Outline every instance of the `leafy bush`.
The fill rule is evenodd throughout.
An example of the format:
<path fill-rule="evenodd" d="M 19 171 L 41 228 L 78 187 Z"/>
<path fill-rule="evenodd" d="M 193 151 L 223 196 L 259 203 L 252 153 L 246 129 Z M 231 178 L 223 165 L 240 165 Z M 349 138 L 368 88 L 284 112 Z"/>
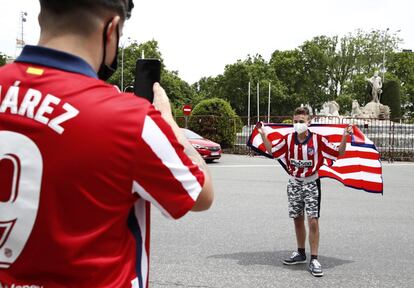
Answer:
<path fill-rule="evenodd" d="M 240 130 L 242 125 L 239 117 L 228 102 L 222 99 L 216 98 L 203 100 L 198 104 L 194 108 L 188 123 L 189 128 L 202 136 L 220 144 L 224 148 L 233 146 L 236 138 L 236 133 Z"/>

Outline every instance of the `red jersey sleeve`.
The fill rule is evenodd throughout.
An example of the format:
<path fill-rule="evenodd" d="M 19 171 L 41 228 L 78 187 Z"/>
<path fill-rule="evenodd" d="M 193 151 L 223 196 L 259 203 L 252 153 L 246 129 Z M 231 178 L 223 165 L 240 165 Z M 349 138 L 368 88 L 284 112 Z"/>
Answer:
<path fill-rule="evenodd" d="M 338 146 L 334 144 L 329 142 L 325 137 L 321 136 L 320 146 L 321 148 L 322 156 L 327 159 L 329 159 L 335 161 L 339 156 L 339 150 Z"/>
<path fill-rule="evenodd" d="M 188 212 L 192 208 L 202 189 L 204 182 L 204 173 L 199 168 L 184 152 L 184 148 L 178 141 L 171 127 L 162 117 L 160 113 L 151 106 L 145 118 L 142 132 L 138 140 L 133 171 L 133 192 L 139 193 L 139 196 L 150 202 L 161 210 L 162 213 L 168 217 L 176 219 L 181 217 Z"/>

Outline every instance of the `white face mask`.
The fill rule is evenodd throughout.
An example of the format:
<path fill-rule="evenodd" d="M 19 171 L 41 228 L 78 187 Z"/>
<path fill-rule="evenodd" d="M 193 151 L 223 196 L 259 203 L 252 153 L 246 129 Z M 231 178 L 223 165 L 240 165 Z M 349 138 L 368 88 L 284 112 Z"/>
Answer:
<path fill-rule="evenodd" d="M 294 123 L 294 128 L 295 132 L 298 132 L 296 133 L 301 134 L 307 131 L 308 127 L 306 123 Z"/>

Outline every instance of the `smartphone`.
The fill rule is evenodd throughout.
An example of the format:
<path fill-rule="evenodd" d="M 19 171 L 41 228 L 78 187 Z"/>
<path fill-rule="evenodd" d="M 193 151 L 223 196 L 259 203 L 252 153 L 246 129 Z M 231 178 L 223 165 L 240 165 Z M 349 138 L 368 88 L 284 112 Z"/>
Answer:
<path fill-rule="evenodd" d="M 153 84 L 156 82 L 160 82 L 161 64 L 160 60 L 156 59 L 138 59 L 136 63 L 135 77 L 134 90 L 134 94 L 140 97 L 145 98 L 152 103 L 154 98 L 153 91 Z"/>

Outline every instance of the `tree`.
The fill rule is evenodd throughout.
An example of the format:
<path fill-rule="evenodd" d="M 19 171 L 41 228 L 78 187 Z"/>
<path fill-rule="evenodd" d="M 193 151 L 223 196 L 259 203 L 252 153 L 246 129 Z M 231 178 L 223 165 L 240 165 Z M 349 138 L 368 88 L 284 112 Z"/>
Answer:
<path fill-rule="evenodd" d="M 305 96 L 304 87 L 306 85 L 303 78 L 304 73 L 304 69 L 302 53 L 298 48 L 294 50 L 280 51 L 278 50 L 274 51 L 269 62 L 271 69 L 271 73 L 275 74 L 272 78 L 279 82 L 280 97 L 273 102 L 272 100 L 273 106 L 277 106 L 276 115 L 291 115 L 294 109 L 302 103 L 307 103 L 309 99 Z"/>
<path fill-rule="evenodd" d="M 385 31 L 375 30 L 368 32 L 358 30 L 343 37 L 333 36 L 334 37 L 320 36 L 316 37 L 300 46 L 298 58 L 303 58 L 303 61 L 298 61 L 299 65 L 303 66 L 304 72 L 298 76 L 303 83 L 301 92 L 310 102 L 312 106 L 318 106 L 328 100 L 333 100 L 342 93 L 353 96 L 361 100 L 365 98 L 365 91 L 366 83 L 361 80 L 372 74 L 383 66 L 383 61 L 384 55 L 389 55 L 393 50 L 397 48 L 401 40 L 394 34 L 390 35 Z M 357 83 L 353 83 L 356 79 Z"/>
<path fill-rule="evenodd" d="M 398 37 L 397 33 L 390 34 L 387 30 L 373 30 L 369 32 L 365 32 L 361 30 L 357 30 L 354 36 L 353 36 L 357 51 L 356 55 L 357 59 L 356 68 L 358 73 L 365 73 L 371 75 L 376 70 L 382 70 L 384 63 L 384 55 L 388 57 L 391 53 L 397 49 L 402 40 Z"/>
<path fill-rule="evenodd" d="M 256 114 L 257 109 L 256 92 L 256 86 L 259 82 L 260 92 L 260 99 L 259 106 L 260 114 L 264 115 L 267 110 L 268 96 L 268 87 L 271 82 L 271 103 L 279 103 L 278 98 L 283 97 L 282 86 L 269 65 L 260 54 L 253 56 L 249 56 L 244 60 L 239 60 L 235 63 L 226 66 L 223 74 L 216 77 L 214 81 L 210 81 L 214 90 L 214 96 L 227 100 L 234 108 L 237 114 L 244 117 L 248 115 L 248 83 L 251 82 L 251 115 Z M 280 106 L 272 105 L 271 109 L 272 113 L 277 113 Z"/>
<path fill-rule="evenodd" d="M 230 147 L 234 144 L 236 137 L 236 131 L 241 130 L 241 123 L 240 119 L 227 101 L 217 98 L 213 98 L 211 99 L 206 99 L 202 101 L 196 106 L 194 108 L 188 124 L 190 128 L 204 137 L 219 143 L 224 147 Z"/>
<path fill-rule="evenodd" d="M 383 88 L 383 92 L 381 96 L 382 103 L 389 106 L 391 111 L 391 119 L 396 120 L 397 120 L 402 117 L 401 116 L 401 105 L 400 86 L 399 82 L 395 80 L 389 80 L 384 83 Z"/>
<path fill-rule="evenodd" d="M 414 96 L 413 63 L 412 57 L 393 52 L 401 41 L 397 36 L 386 31 L 375 30 L 367 32 L 358 30 L 345 36 L 318 36 L 306 41 L 296 49 L 284 51 L 275 50 L 268 63 L 259 53 L 253 56 L 249 55 L 245 59 L 226 65 L 223 74 L 216 77 L 202 78 L 191 86 L 180 78 L 178 72 L 168 70 L 162 64 L 161 82 L 170 97 L 174 107 L 180 109 L 183 104 L 190 104 L 194 106 L 206 99 L 217 97 L 228 101 L 234 108 L 237 114 L 244 116 L 248 114 L 248 83 L 251 82 L 251 115 L 255 115 L 257 110 L 256 91 L 256 84 L 260 84 L 260 99 L 259 108 L 261 116 L 267 114 L 268 92 L 269 82 L 271 86 L 271 115 L 290 115 L 295 108 L 301 104 L 309 104 L 314 108 L 319 109 L 325 101 L 336 100 L 342 103 L 347 111 L 350 98 L 357 99 L 360 104 L 364 104 L 370 101 L 369 88 L 366 78 L 372 75 L 375 71 L 383 68 L 384 58 L 389 60 L 386 64 L 388 71 L 385 78 L 394 77 L 401 82 L 402 106 L 414 111 L 413 100 Z M 157 41 L 153 40 L 140 44 L 135 42 L 124 48 L 124 63 L 123 88 L 133 85 L 136 60 L 141 56 L 142 50 L 148 58 L 158 58 L 163 62 L 162 56 L 159 50 Z M 121 86 L 121 68 L 109 80 L 114 84 Z M 118 59 L 122 64 L 122 52 Z"/>
<path fill-rule="evenodd" d="M 350 95 L 344 94 L 340 94 L 335 100 L 339 105 L 340 106 L 340 110 L 339 111 L 341 115 L 349 115 L 352 110 L 352 105 L 353 97 Z"/>
<path fill-rule="evenodd" d="M 329 62 L 328 54 L 327 51 L 332 44 L 331 39 L 325 36 L 320 36 L 312 39 L 311 41 L 307 41 L 300 47 L 302 60 L 303 70 L 301 82 L 303 82 L 301 93 L 310 105 L 314 108 L 320 108 L 325 101 L 333 100 L 328 93 L 329 83 L 329 74 L 327 73 Z"/>
<path fill-rule="evenodd" d="M 136 62 L 141 56 L 143 52 L 146 58 L 152 58 L 159 59 L 162 64 L 162 70 L 164 70 L 164 66 L 162 56 L 158 48 L 158 41 L 152 40 L 141 44 L 134 42 L 128 46 L 120 49 L 118 55 L 118 68 L 117 70 L 108 81 L 113 84 L 121 88 L 122 86 L 125 90 L 126 87 L 134 85 L 135 73 L 135 68 Z M 122 75 L 123 77 L 123 84 L 122 81 Z"/>
<path fill-rule="evenodd" d="M 194 105 L 197 104 L 193 102 L 195 92 L 189 84 L 181 79 L 176 71 L 170 71 L 163 69 L 161 76 L 161 83 L 174 107 L 181 108 L 185 104 L 190 104 Z"/>
<path fill-rule="evenodd" d="M 222 77 L 219 76 L 215 77 L 204 77 L 202 78 L 197 82 L 192 85 L 192 87 L 196 94 L 199 99 L 205 99 L 217 97 L 219 93 L 219 83 L 221 82 L 221 78 Z"/>
<path fill-rule="evenodd" d="M 302 91 L 303 82 L 301 81 L 303 72 L 303 63 L 302 58 L 301 51 L 297 49 L 293 50 L 281 51 L 278 50 L 274 51 L 269 62 L 271 68 L 274 75 L 273 79 L 277 79 L 281 81 L 285 86 L 287 94 L 291 95 L 298 94 L 299 91 Z"/>
<path fill-rule="evenodd" d="M 247 115 L 247 91 L 248 83 L 251 82 L 251 114 L 256 114 L 257 109 L 256 94 L 256 84 L 260 84 L 260 109 L 262 116 L 267 110 L 267 98 L 269 81 L 271 85 L 271 115 L 291 114 L 294 108 L 302 104 L 309 104 L 314 108 L 319 109 L 325 101 L 336 100 L 344 104 L 348 111 L 350 98 L 357 99 L 359 103 L 364 104 L 372 100 L 368 91 L 369 87 L 366 78 L 372 75 L 374 71 L 382 68 L 384 57 L 389 60 L 401 40 L 398 36 L 387 31 L 375 30 L 367 32 L 358 30 L 345 36 L 318 36 L 306 41 L 296 49 L 284 51 L 275 50 L 268 63 L 261 55 L 247 56 L 246 60 L 239 60 L 235 63 L 226 65 L 224 73 L 216 77 L 203 78 L 193 86 L 198 99 L 218 97 L 229 101 L 239 115 Z M 401 87 L 403 103 L 410 103 L 405 99 L 411 99 L 412 91 L 410 83 L 414 83 L 408 76 Z M 406 71 L 396 67 L 394 70 L 400 71 L 398 75 L 407 75 Z M 387 64 L 389 68 L 390 74 L 392 65 Z"/>
<path fill-rule="evenodd" d="M 329 52 L 333 45 L 332 40 L 325 36 L 318 36 L 309 41 L 305 41 L 298 49 L 286 51 L 275 51 L 271 56 L 270 64 L 276 75 L 277 79 L 281 81 L 284 94 L 284 98 L 291 100 L 287 103 L 280 103 L 284 107 L 289 106 L 289 115 L 293 109 L 301 104 L 309 104 L 314 108 L 320 108 L 325 101 L 329 100 L 333 100 L 334 97 L 330 97 L 329 90 L 329 77 L 328 70 L 330 62 L 329 59 Z"/>
<path fill-rule="evenodd" d="M 233 107 L 238 115 L 247 115 L 247 97 L 248 91 L 247 91 L 249 80 L 250 82 L 249 68 L 247 64 L 239 60 L 235 64 L 227 65 L 224 72 L 223 77 L 219 77 L 219 87 L 217 96 L 226 100 L 230 103 L 231 107 Z"/>
<path fill-rule="evenodd" d="M 329 90 L 330 98 L 333 99 L 341 93 L 341 88 L 346 82 L 349 78 L 356 64 L 356 55 L 357 51 L 354 39 L 350 36 L 346 36 L 338 40 L 338 36 L 333 36 L 330 40 L 329 46 L 327 50 L 328 54 L 328 64 L 329 86 Z"/>
<path fill-rule="evenodd" d="M 401 83 L 400 87 L 401 91 L 402 112 L 408 116 L 414 117 L 414 52 L 405 52 L 393 53 L 389 56 L 389 60 L 387 63 L 388 73 L 386 73 L 386 79 L 391 79 L 393 74 Z"/>
<path fill-rule="evenodd" d="M 184 81 L 178 76 L 178 72 L 167 70 L 164 65 L 162 55 L 158 47 L 158 41 L 152 40 L 139 44 L 135 42 L 126 47 L 122 48 L 118 54 L 118 59 L 119 67 L 112 77 L 109 80 L 109 82 L 120 87 L 127 88 L 134 85 L 136 60 L 137 61 L 144 53 L 146 58 L 153 58 L 161 60 L 161 84 L 166 91 L 171 101 L 174 108 L 180 107 L 184 104 L 191 103 L 195 93 L 189 84 Z"/>
<path fill-rule="evenodd" d="M 366 80 L 366 76 L 363 74 L 355 74 L 350 76 L 349 80 L 345 83 L 343 85 L 341 89 L 341 94 L 337 97 L 339 97 L 343 94 L 344 95 L 348 95 L 352 97 L 352 99 L 357 100 L 359 104 L 364 105 L 372 100 L 371 89 L 371 84 Z"/>
<path fill-rule="evenodd" d="M 365 99 L 366 93 L 366 82 L 365 78 L 373 75 L 376 70 L 381 70 L 384 63 L 384 56 L 390 56 L 402 40 L 395 34 L 390 34 L 386 31 L 376 30 L 365 32 L 361 30 L 360 29 L 341 38 L 333 37 L 333 45 L 330 51 L 330 58 L 329 72 L 331 84 L 331 94 L 335 93 L 339 95 L 342 93 L 353 96 L 360 102 Z"/>

